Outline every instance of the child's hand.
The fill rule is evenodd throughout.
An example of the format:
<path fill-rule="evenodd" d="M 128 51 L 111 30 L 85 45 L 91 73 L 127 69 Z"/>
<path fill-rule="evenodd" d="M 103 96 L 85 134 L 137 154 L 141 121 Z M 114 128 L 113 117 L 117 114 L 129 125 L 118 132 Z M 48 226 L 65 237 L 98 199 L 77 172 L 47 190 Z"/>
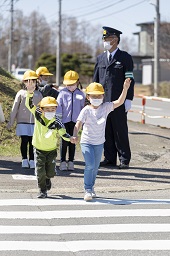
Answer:
<path fill-rule="evenodd" d="M 71 143 L 76 144 L 77 144 L 78 140 L 78 137 L 71 137 L 70 140 Z"/>
<path fill-rule="evenodd" d="M 28 80 L 28 82 L 26 84 L 27 91 L 30 93 L 33 93 L 36 87 L 36 83 L 32 80 Z"/>
<path fill-rule="evenodd" d="M 125 79 L 123 88 L 127 90 L 128 90 L 130 86 L 131 80 L 132 79 L 129 78 Z"/>

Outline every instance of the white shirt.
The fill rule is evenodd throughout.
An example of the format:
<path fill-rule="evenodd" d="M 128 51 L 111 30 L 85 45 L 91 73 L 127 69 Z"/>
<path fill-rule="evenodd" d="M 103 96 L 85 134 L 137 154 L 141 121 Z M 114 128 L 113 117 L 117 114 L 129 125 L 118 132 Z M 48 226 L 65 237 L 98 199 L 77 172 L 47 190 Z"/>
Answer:
<path fill-rule="evenodd" d="M 85 143 L 95 145 L 99 145 L 104 143 L 105 141 L 105 130 L 106 120 L 109 113 L 114 110 L 114 107 L 113 102 L 107 102 L 102 104 L 96 109 L 93 108 L 89 105 L 85 106 L 81 111 L 77 119 L 77 120 L 82 122 L 83 124 L 83 129 L 81 137 L 80 143 Z"/>
<path fill-rule="evenodd" d="M 109 62 L 109 56 L 112 55 L 112 60 L 114 56 L 118 49 L 117 47 L 113 52 L 109 53 L 111 52 L 107 51 L 107 56 Z"/>

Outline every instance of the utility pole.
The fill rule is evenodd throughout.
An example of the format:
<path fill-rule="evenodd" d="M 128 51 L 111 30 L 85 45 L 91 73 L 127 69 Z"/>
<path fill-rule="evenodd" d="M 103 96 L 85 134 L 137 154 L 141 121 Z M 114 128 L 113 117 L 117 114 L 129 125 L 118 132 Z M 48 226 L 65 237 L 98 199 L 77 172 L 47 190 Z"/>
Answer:
<path fill-rule="evenodd" d="M 58 86 L 60 86 L 61 70 L 61 0 L 58 0 L 59 5 L 58 20 L 58 24 L 57 39 L 56 55 L 56 82 Z"/>
<path fill-rule="evenodd" d="M 159 54 L 160 56 L 159 41 L 159 37 L 160 21 L 159 4 L 159 0 L 156 0 L 155 8 L 156 12 L 156 18 L 154 20 L 154 96 L 158 96 L 159 77 L 160 71 Z"/>
<path fill-rule="evenodd" d="M 11 10 L 10 8 L 11 16 L 11 23 L 10 28 L 9 39 L 9 43 L 8 58 L 8 72 L 11 72 L 12 62 L 12 52 L 13 36 L 13 11 L 14 13 L 13 4 L 13 0 L 11 0 Z"/>

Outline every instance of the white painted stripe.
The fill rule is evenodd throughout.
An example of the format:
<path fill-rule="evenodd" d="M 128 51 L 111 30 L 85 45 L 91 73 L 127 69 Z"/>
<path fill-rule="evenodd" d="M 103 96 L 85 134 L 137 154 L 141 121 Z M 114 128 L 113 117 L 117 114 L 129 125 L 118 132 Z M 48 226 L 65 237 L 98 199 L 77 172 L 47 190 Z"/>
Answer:
<path fill-rule="evenodd" d="M 30 175 L 12 175 L 13 179 L 16 180 L 37 180 L 36 176 Z"/>
<path fill-rule="evenodd" d="M 125 210 L 121 209 L 123 210 L 74 210 L 68 211 L 70 210 L 60 211 L 9 211 L 11 212 L 5 211 L 1 211 L 0 214 L 0 219 L 54 219 L 77 218 L 88 218 L 95 217 L 93 218 L 100 217 L 122 217 L 135 216 L 133 217 L 154 216 L 156 217 L 161 216 L 170 216 L 170 209 L 135 209 Z"/>
<path fill-rule="evenodd" d="M 53 242 L 43 241 L 0 241 L 0 251 L 49 251 L 54 252 L 52 251 L 58 252 L 58 251 L 62 252 L 67 251 L 74 252 L 91 250 L 95 251 L 106 250 L 121 250 L 119 251 L 128 250 L 138 250 L 142 251 L 147 250 L 170 250 L 170 240 L 116 240 L 85 240 L 81 241 L 75 241 L 59 242 L 51 241 Z"/>
<path fill-rule="evenodd" d="M 151 107 L 145 106 L 145 109 L 152 110 L 160 111 L 164 109 L 161 108 Z M 132 110 L 134 106 L 134 108 L 138 108 L 142 109 L 142 107 L 143 106 L 139 105 L 132 104 Z"/>
<path fill-rule="evenodd" d="M 62 234 L 89 233 L 87 234 L 94 233 L 129 233 L 136 232 L 134 233 L 149 232 L 170 232 L 170 224 L 145 224 L 140 223 L 136 224 L 112 224 L 90 225 L 78 225 L 56 226 L 4 226 L 0 226 L 0 234 L 45 234 L 43 235 L 50 234 L 54 235 L 58 234 Z"/>
<path fill-rule="evenodd" d="M 36 199 L 4 199 L 0 200 L 0 206 L 43 206 L 62 205 L 89 205 L 87 206 L 94 205 L 102 205 L 106 204 L 113 205 L 121 204 L 125 205 L 134 204 L 170 204 L 170 199 L 123 199 L 96 199 L 90 202 L 87 202 L 82 199 L 63 199 L 59 198 L 53 199 L 48 199 L 48 198 L 44 200 Z"/>

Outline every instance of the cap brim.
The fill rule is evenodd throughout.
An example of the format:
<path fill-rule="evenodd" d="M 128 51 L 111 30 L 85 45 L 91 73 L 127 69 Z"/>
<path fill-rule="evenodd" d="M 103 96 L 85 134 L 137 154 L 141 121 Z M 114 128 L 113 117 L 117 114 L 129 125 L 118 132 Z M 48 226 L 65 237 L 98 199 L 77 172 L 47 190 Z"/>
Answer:
<path fill-rule="evenodd" d="M 78 78 L 77 80 L 64 80 L 63 83 L 65 85 L 71 85 L 77 82 Z"/>
<path fill-rule="evenodd" d="M 40 75 L 47 76 L 52 76 L 54 74 L 50 73 L 44 73 Z"/>
<path fill-rule="evenodd" d="M 59 105 L 55 104 L 46 104 L 42 106 L 41 105 L 40 103 L 40 107 L 53 107 L 51 106 L 57 107 Z"/>
<path fill-rule="evenodd" d="M 31 76 L 31 77 L 23 79 L 23 81 L 27 80 L 38 79 L 38 77 Z"/>
<path fill-rule="evenodd" d="M 94 94 L 98 95 L 100 94 L 100 95 L 104 94 L 104 92 L 96 91 L 92 92 L 86 92 L 86 94 L 91 94 L 96 95 Z"/>

